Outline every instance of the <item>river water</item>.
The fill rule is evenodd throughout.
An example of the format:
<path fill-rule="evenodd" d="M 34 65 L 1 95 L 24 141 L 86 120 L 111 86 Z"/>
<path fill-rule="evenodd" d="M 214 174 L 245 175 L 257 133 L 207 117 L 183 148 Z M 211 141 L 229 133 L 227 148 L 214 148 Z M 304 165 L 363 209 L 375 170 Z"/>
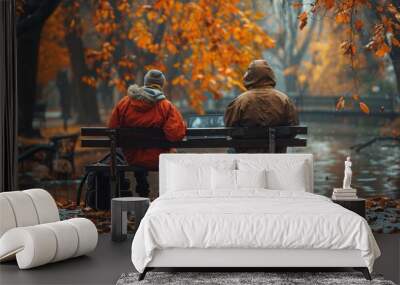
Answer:
<path fill-rule="evenodd" d="M 379 195 L 384 195 L 394 199 L 400 198 L 400 145 L 389 141 L 377 142 L 361 150 L 358 153 L 350 149 L 353 145 L 366 142 L 380 135 L 382 130 L 390 121 L 384 118 L 363 116 L 346 117 L 338 115 L 301 115 L 301 124 L 308 126 L 308 146 L 305 148 L 293 148 L 289 152 L 305 152 L 314 154 L 314 192 L 330 197 L 333 187 L 341 187 L 343 178 L 344 167 L 344 163 L 346 156 L 350 155 L 353 162 L 352 167 L 353 173 L 352 186 L 358 190 L 358 196 L 363 197 L 371 197 Z"/>
<path fill-rule="evenodd" d="M 314 157 L 314 192 L 327 196 L 331 196 L 333 188 L 342 186 L 344 171 L 344 162 L 347 156 L 351 156 L 353 173 L 352 186 L 357 189 L 359 197 L 372 197 L 380 195 L 384 195 L 394 199 L 400 198 L 400 144 L 388 141 L 375 143 L 363 149 L 359 152 L 352 151 L 351 147 L 356 144 L 365 143 L 381 134 L 383 128 L 390 123 L 390 119 L 382 117 L 374 117 L 361 114 L 357 116 L 347 116 L 340 113 L 329 113 L 322 115 L 309 113 L 300 115 L 300 124 L 308 127 L 308 146 L 299 148 L 289 148 L 287 152 L 296 153 L 312 153 Z M 201 117 L 195 116 L 187 118 L 189 127 L 223 127 L 223 115 L 209 115 Z"/>

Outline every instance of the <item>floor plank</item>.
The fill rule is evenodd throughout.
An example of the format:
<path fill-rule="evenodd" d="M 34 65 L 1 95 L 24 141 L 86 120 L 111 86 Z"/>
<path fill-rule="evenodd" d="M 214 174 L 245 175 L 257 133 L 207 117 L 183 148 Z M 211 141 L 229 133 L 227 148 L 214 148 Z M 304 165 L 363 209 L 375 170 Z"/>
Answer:
<path fill-rule="evenodd" d="M 122 273 L 135 271 L 131 262 L 130 255 L 130 251 L 132 238 L 126 241 L 119 243 L 111 242 L 110 234 L 100 234 L 97 249 L 87 256 L 83 256 L 76 258 L 28 270 L 19 270 L 16 262 L 11 262 L 0 264 L 0 285 L 29 284 L 99 284 L 115 284 Z"/>
<path fill-rule="evenodd" d="M 122 273 L 135 271 L 130 258 L 130 249 L 132 240 L 132 236 L 126 241 L 119 243 L 111 242 L 110 234 L 101 234 L 99 237 L 99 242 L 96 250 L 87 256 L 80 257 L 28 270 L 19 270 L 15 262 L 11 262 L 0 264 L 0 285 L 45 284 L 115 284 L 119 277 Z M 392 280 L 396 283 L 399 282 L 400 239 L 400 235 L 375 234 L 375 237 L 382 252 L 382 256 L 376 262 L 374 271 L 384 275 L 386 279 Z"/>

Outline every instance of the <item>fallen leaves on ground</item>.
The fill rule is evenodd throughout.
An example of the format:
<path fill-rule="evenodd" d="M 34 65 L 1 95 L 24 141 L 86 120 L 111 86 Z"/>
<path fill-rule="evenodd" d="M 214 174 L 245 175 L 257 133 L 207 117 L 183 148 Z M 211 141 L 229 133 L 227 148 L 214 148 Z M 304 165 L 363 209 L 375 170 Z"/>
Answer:
<path fill-rule="evenodd" d="M 392 234 L 393 233 L 400 233 L 400 199 L 395 200 L 385 196 L 379 196 L 366 199 L 366 218 L 373 232 L 378 233 Z"/>
<path fill-rule="evenodd" d="M 81 203 L 78 207 L 76 203 L 69 200 L 63 199 L 59 199 L 56 203 L 58 208 L 60 212 L 60 219 L 63 220 L 79 217 L 87 218 L 92 221 L 95 225 L 99 233 L 109 233 L 111 230 L 111 211 L 100 211 L 84 206 L 84 203 Z M 133 232 L 136 227 L 135 219 L 133 215 L 128 215 L 128 233 Z"/>

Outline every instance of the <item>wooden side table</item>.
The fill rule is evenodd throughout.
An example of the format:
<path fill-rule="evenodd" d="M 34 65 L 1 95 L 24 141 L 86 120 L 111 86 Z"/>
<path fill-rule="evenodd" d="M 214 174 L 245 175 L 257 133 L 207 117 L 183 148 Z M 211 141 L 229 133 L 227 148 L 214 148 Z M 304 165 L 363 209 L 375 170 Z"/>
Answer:
<path fill-rule="evenodd" d="M 138 227 L 148 208 L 150 204 L 150 200 L 148 198 L 136 197 L 122 197 L 118 198 L 113 198 L 111 202 L 111 231 L 112 241 L 124 241 L 127 237 L 127 213 L 130 212 L 134 213 L 136 222 L 136 226 Z"/>
<path fill-rule="evenodd" d="M 358 214 L 364 218 L 366 217 L 366 200 L 361 198 L 356 198 L 358 199 L 342 199 L 340 200 L 332 199 L 333 202 L 338 204 L 345 208 Z"/>

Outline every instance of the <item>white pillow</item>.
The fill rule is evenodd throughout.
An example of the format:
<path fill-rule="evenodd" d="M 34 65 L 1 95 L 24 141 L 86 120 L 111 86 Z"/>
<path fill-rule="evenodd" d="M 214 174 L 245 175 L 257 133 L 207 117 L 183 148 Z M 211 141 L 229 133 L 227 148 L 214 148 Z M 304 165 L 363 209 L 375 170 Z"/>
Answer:
<path fill-rule="evenodd" d="M 168 171 L 169 175 L 167 182 L 168 182 L 168 189 L 171 191 L 199 190 L 200 189 L 211 189 L 211 167 L 201 166 L 187 165 L 183 165 L 172 163 L 170 163 Z"/>
<path fill-rule="evenodd" d="M 226 169 L 220 169 L 212 168 L 211 174 L 212 188 L 214 190 L 227 190 L 229 191 L 236 190 L 237 187 L 236 170 Z"/>
<path fill-rule="evenodd" d="M 265 169 L 261 170 L 236 170 L 237 188 L 267 188 L 267 173 Z"/>
<path fill-rule="evenodd" d="M 284 172 L 280 167 L 276 167 L 267 171 L 267 181 L 268 189 L 277 190 L 301 191 L 305 192 L 308 183 L 306 174 L 305 169 L 305 162 L 299 163 L 293 163 L 287 166 L 290 170 Z"/>
<path fill-rule="evenodd" d="M 212 168 L 211 172 L 212 190 L 227 190 L 231 191 L 236 190 L 243 188 L 267 188 L 267 179 L 265 170 L 238 170 L 222 169 L 218 169 Z"/>
<path fill-rule="evenodd" d="M 211 168 L 224 169 L 230 169 L 232 170 L 236 168 L 236 160 L 232 159 L 192 159 L 190 155 L 181 155 L 180 159 L 169 160 L 164 166 L 165 168 L 166 176 L 165 187 L 167 192 L 171 191 L 200 190 L 206 190 L 211 191 Z"/>
<path fill-rule="evenodd" d="M 237 161 L 239 170 L 253 170 L 266 169 L 266 174 L 267 188 L 273 190 L 305 191 L 309 188 L 311 181 L 309 181 L 309 166 L 308 162 L 304 160 L 290 159 L 290 160 L 277 156 L 276 159 L 271 159 L 267 160 L 261 159 L 240 159 Z"/>

